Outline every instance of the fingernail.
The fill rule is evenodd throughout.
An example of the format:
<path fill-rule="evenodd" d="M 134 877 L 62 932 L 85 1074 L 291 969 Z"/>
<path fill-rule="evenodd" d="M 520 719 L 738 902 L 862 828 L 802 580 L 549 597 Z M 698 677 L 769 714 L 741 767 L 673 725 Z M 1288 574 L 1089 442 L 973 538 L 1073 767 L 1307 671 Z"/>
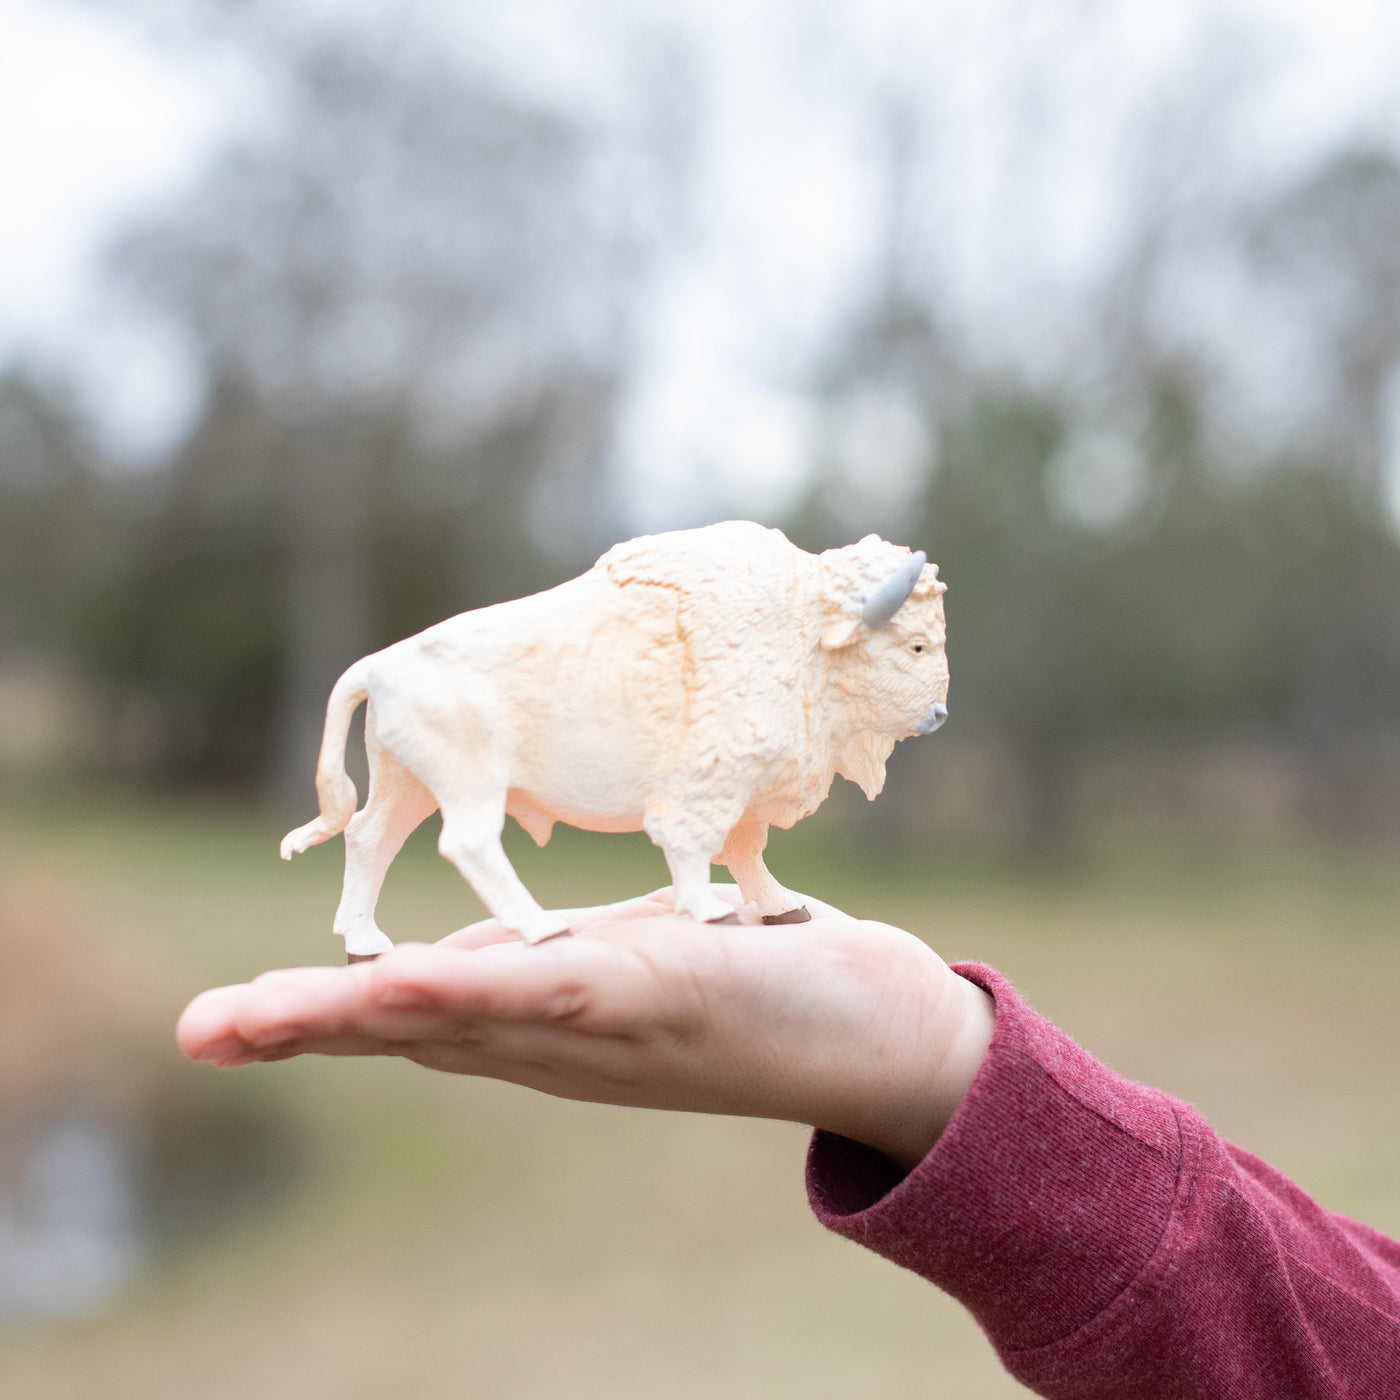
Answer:
<path fill-rule="evenodd" d="M 251 1038 L 251 1043 L 260 1048 L 265 1048 L 280 1045 L 305 1035 L 303 1027 L 282 1025 L 259 1033 Z"/>
<path fill-rule="evenodd" d="M 207 1044 L 198 1051 L 196 1058 L 206 1061 L 218 1062 L 245 1051 L 245 1044 L 239 1037 L 229 1037 Z"/>
<path fill-rule="evenodd" d="M 378 1002 L 380 1006 L 402 1009 L 426 1009 L 435 1005 L 433 998 L 417 988 L 398 986 L 391 986 L 379 995 Z"/>

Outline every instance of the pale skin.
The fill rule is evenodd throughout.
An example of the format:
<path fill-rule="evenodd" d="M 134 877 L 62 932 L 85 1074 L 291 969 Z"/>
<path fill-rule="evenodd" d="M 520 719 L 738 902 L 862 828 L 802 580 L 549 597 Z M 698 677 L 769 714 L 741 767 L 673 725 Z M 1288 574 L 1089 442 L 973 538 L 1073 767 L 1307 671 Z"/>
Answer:
<path fill-rule="evenodd" d="M 306 967 L 267 972 L 250 983 L 205 991 L 184 1010 L 176 1035 L 186 1055 L 227 1067 L 305 1054 L 401 1056 L 436 1070 L 504 1079 L 567 1098 L 627 1105 L 782 1119 L 823 1128 L 875 1148 L 907 1168 L 926 1155 L 965 1096 L 991 1041 L 995 1010 L 988 994 L 954 973 L 917 937 L 886 924 L 855 919 L 803 895 L 813 920 L 793 926 L 763 926 L 732 886 L 714 886 L 714 893 L 739 909 L 739 925 L 702 924 L 674 912 L 669 890 L 617 905 L 563 912 L 574 935 L 528 947 L 493 919 L 461 930 L 436 944 L 402 944 L 375 960 L 346 967 Z"/>

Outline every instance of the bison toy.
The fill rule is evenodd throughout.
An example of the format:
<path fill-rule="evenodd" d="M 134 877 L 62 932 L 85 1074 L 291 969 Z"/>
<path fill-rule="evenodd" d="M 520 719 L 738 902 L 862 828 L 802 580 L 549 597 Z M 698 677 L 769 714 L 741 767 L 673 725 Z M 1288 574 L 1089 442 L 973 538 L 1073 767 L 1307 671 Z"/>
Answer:
<path fill-rule="evenodd" d="M 393 946 L 374 920 L 385 872 L 409 834 L 437 808 L 443 813 L 439 848 L 505 926 L 532 943 L 569 932 L 566 922 L 534 901 L 504 854 L 500 836 L 509 813 L 543 846 L 557 821 L 596 832 L 647 831 L 670 865 L 676 909 L 708 923 L 734 921 L 734 912 L 708 886 L 711 862 L 723 862 L 765 923 L 801 922 L 810 915 L 767 871 L 762 856 L 770 825 L 787 828 L 819 807 L 838 773 L 876 797 L 895 741 L 937 729 L 945 720 L 948 684 L 942 583 L 924 555 L 876 537 L 813 556 L 778 532 L 746 521 L 632 539 L 611 549 L 587 573 L 542 593 L 461 614 L 354 663 L 331 690 L 316 776 L 320 816 L 283 838 L 283 859 L 344 831 L 347 854 L 343 893 L 333 926 L 354 961 Z M 365 700 L 370 793 L 362 811 L 343 759 L 351 716 Z"/>

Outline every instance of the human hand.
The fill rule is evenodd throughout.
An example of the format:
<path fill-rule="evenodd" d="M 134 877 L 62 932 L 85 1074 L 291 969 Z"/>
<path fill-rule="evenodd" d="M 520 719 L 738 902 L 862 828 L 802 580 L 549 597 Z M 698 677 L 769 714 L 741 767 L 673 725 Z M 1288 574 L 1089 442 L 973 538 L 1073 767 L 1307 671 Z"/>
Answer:
<path fill-rule="evenodd" d="M 574 935 L 527 947 L 492 919 L 461 930 L 436 945 L 402 944 L 370 963 L 280 970 L 197 996 L 181 1017 L 176 1036 L 186 1055 L 225 1067 L 307 1054 L 402 1056 L 430 1068 L 513 1081 L 563 1097 L 627 1105 L 785 1119 L 821 1127 L 869 1145 L 909 1167 L 927 1152 L 963 1098 L 990 1042 L 995 1016 L 990 996 L 953 972 L 915 936 L 887 925 L 855 919 L 803 896 L 814 917 L 806 924 L 763 926 L 730 885 L 714 891 L 737 906 L 741 925 L 701 924 L 673 912 L 669 890 L 617 905 L 566 912 Z"/>

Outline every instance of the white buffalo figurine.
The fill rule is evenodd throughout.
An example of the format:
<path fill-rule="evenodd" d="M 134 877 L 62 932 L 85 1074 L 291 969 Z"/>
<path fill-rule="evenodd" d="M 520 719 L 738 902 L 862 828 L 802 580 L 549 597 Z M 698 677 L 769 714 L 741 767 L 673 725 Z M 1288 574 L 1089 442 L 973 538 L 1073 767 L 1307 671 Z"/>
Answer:
<path fill-rule="evenodd" d="M 344 830 L 348 858 L 335 926 L 352 959 L 375 956 L 393 946 L 373 917 L 384 875 L 409 834 L 438 807 L 443 812 L 439 847 L 503 924 L 531 943 L 569 932 L 560 915 L 543 910 L 524 886 L 501 848 L 504 817 L 512 815 L 543 846 L 557 820 L 594 832 L 647 831 L 670 865 L 676 909 L 708 923 L 734 921 L 734 911 L 709 890 L 710 863 L 723 862 L 766 923 L 803 922 L 809 914 L 768 872 L 762 858 L 770 825 L 787 828 L 819 807 L 838 773 L 876 797 L 895 741 L 937 729 L 945 720 L 948 684 L 942 583 L 924 555 L 873 536 L 815 556 L 792 545 L 781 532 L 746 521 L 632 539 L 611 549 L 587 573 L 545 592 L 458 615 L 354 663 L 331 692 L 316 777 L 320 814 L 280 843 L 285 860 Z M 371 790 L 361 811 L 343 753 L 352 714 L 364 699 Z"/>

